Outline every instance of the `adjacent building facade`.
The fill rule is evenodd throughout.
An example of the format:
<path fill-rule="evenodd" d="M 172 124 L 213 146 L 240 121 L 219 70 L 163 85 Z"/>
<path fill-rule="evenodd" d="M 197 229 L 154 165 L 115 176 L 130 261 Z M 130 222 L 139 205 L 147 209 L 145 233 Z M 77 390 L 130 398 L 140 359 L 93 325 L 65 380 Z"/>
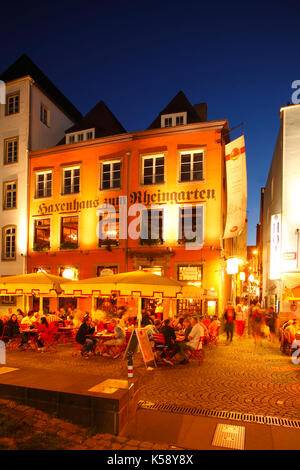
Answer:
<path fill-rule="evenodd" d="M 226 217 L 226 188 L 225 145 L 228 141 L 228 120 L 207 121 L 205 103 L 193 106 L 180 91 L 165 109 L 161 111 L 146 131 L 128 133 L 102 101 L 77 124 L 69 129 L 58 146 L 31 152 L 29 171 L 30 193 L 27 270 L 32 272 L 42 269 L 48 272 L 78 279 L 138 269 L 144 269 L 182 281 L 193 286 L 197 291 L 197 298 L 178 301 L 177 310 L 199 313 L 219 313 L 230 294 L 230 280 L 226 273 L 226 259 L 232 255 L 232 241 L 223 239 Z"/>
<path fill-rule="evenodd" d="M 13 275 L 25 273 L 27 268 L 28 222 L 28 198 L 29 152 L 35 150 L 55 145 L 63 137 L 65 130 L 82 117 L 80 113 L 27 56 L 23 55 L 0 76 L 5 85 L 6 103 L 0 105 L 0 182 L 1 186 L 0 197 L 0 215 L 1 225 L 0 229 L 1 247 L 0 276 Z M 6 309 L 9 304 L 15 305 L 16 299 L 8 297 L 0 297 L 0 310 Z"/>
<path fill-rule="evenodd" d="M 292 105 L 281 108 L 280 113 L 280 127 L 272 161 L 266 185 L 262 191 L 261 204 L 261 211 L 262 215 L 260 243 L 262 247 L 263 288 L 263 298 L 265 306 L 272 305 L 280 312 L 283 317 L 289 317 L 300 316 L 300 269 L 299 248 L 300 226 L 299 198 L 300 176 L 299 154 L 300 142 L 300 105 Z"/>

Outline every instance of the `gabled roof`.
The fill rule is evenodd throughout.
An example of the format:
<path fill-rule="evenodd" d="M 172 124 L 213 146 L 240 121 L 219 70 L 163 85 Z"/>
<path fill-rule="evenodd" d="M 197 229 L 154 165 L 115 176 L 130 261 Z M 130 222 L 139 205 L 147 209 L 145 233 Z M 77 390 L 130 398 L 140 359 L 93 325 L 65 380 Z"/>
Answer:
<path fill-rule="evenodd" d="M 206 121 L 206 112 L 199 114 L 199 107 L 207 109 L 205 102 L 200 105 L 195 105 L 194 108 L 182 91 L 179 91 L 175 97 L 171 101 L 158 115 L 152 123 L 148 128 L 149 129 L 161 128 L 161 116 L 163 115 L 179 113 L 183 112 L 187 112 L 187 124 Z"/>
<path fill-rule="evenodd" d="M 60 91 L 47 77 L 27 55 L 24 54 L 16 60 L 11 66 L 0 75 L 0 79 L 6 83 L 29 75 L 36 83 L 41 90 L 74 122 L 76 122 L 83 117 L 82 115 L 77 109 Z"/>
<path fill-rule="evenodd" d="M 67 130 L 66 134 L 72 133 L 94 128 L 95 130 L 95 138 L 99 138 L 119 134 L 126 133 L 125 129 L 114 115 L 102 100 L 93 108 L 78 122 Z M 64 138 L 59 144 L 65 144 L 65 139 Z"/>

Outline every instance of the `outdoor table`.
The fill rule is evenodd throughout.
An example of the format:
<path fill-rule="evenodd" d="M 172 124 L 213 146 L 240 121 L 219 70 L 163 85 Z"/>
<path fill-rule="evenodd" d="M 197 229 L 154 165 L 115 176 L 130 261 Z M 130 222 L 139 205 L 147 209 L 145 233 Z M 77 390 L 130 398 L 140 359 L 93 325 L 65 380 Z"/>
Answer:
<path fill-rule="evenodd" d="M 61 338 L 64 343 L 68 341 L 71 337 L 73 330 L 74 332 L 74 327 L 72 326 L 62 326 L 58 327 L 58 333 L 60 333 Z"/>
<path fill-rule="evenodd" d="M 114 338 L 114 333 L 103 333 L 99 332 L 91 335 L 85 335 L 88 337 L 92 339 L 96 339 L 98 344 L 96 345 L 95 350 L 95 354 L 99 351 L 101 350 L 101 346 L 104 341 L 109 340 Z"/>

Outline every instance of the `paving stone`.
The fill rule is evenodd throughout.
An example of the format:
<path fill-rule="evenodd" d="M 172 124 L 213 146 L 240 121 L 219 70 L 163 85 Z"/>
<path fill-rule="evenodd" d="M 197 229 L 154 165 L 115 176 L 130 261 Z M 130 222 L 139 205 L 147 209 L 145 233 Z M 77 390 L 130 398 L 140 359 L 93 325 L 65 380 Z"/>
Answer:
<path fill-rule="evenodd" d="M 137 447 L 140 443 L 140 441 L 131 439 L 132 440 L 128 440 L 127 443 L 128 446 L 135 446 Z"/>
<path fill-rule="evenodd" d="M 127 439 L 129 438 L 122 436 L 114 436 L 114 441 L 116 442 L 123 443 L 129 440 Z"/>
<path fill-rule="evenodd" d="M 122 447 L 122 445 L 123 444 L 114 442 L 112 443 L 110 448 L 113 450 L 120 450 Z"/>
<path fill-rule="evenodd" d="M 140 442 L 140 447 L 144 447 L 149 449 L 153 448 L 154 443 L 153 442 L 143 441 L 144 442 Z"/>

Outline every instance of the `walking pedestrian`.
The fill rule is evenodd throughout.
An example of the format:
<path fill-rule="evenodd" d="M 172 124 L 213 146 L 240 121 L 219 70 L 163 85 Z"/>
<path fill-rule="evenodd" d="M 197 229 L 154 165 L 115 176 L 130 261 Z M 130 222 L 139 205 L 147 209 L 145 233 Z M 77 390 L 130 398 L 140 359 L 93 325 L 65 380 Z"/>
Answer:
<path fill-rule="evenodd" d="M 263 311 L 260 309 L 258 304 L 257 304 L 253 307 L 252 311 L 251 322 L 252 326 L 252 330 L 255 344 L 261 344 L 264 333 L 265 321 Z"/>
<path fill-rule="evenodd" d="M 239 338 L 240 339 L 241 339 L 244 333 L 246 321 L 246 312 L 244 308 L 243 310 L 243 305 L 239 304 L 238 304 L 236 308 L 236 331 Z"/>
<path fill-rule="evenodd" d="M 234 322 L 236 317 L 236 313 L 232 302 L 230 301 L 229 301 L 225 310 L 224 313 L 225 330 L 227 337 L 227 344 L 230 340 L 231 343 L 233 339 L 234 327 Z"/>

